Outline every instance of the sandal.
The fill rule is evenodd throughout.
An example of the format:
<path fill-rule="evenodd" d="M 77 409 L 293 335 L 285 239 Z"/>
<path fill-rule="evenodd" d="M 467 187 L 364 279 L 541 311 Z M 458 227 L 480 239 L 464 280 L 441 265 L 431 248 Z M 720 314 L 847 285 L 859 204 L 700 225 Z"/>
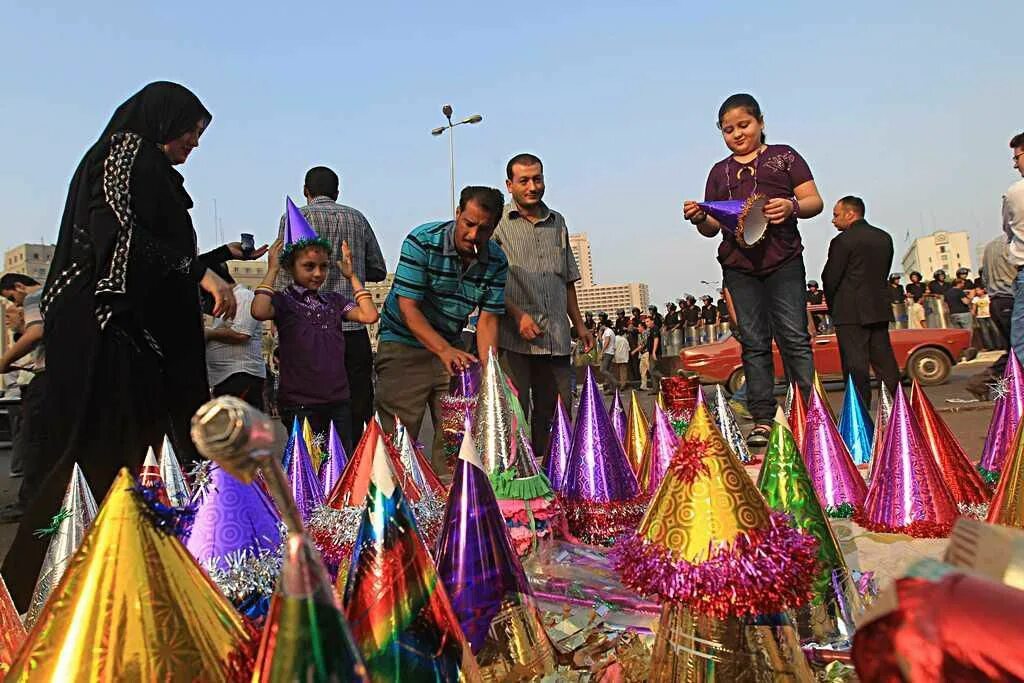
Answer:
<path fill-rule="evenodd" d="M 756 424 L 747 437 L 747 443 L 748 447 L 759 448 L 767 446 L 768 444 L 771 432 L 771 426 L 767 424 Z"/>

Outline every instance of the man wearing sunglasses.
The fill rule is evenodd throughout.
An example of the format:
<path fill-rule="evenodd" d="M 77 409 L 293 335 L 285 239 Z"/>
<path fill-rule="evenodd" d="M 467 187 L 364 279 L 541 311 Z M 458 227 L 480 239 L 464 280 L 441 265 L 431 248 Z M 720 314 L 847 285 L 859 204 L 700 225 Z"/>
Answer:
<path fill-rule="evenodd" d="M 1018 272 L 1014 285 L 1014 302 L 1011 320 L 1011 347 L 1019 360 L 1024 359 L 1024 131 L 1013 137 L 1009 143 L 1012 153 L 1013 166 L 1023 178 L 1010 186 L 1003 198 L 1003 229 L 1008 239 L 1010 262 L 1016 267 Z"/>

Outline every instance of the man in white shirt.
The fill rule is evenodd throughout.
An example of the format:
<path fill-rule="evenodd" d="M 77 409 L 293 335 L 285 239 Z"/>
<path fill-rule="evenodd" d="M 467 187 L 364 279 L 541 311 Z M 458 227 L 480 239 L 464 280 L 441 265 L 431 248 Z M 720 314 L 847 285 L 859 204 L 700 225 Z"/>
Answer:
<path fill-rule="evenodd" d="M 621 390 L 625 388 L 628 378 L 628 368 L 630 356 L 630 348 L 625 330 L 621 333 L 614 336 L 614 362 L 617 387 Z"/>
<path fill-rule="evenodd" d="M 254 294 L 245 286 L 234 281 L 225 267 L 218 272 L 227 282 L 235 284 L 233 290 L 238 306 L 234 320 L 228 321 L 216 319 L 205 329 L 207 370 L 210 387 L 214 396 L 231 395 L 239 397 L 258 409 L 263 410 L 263 391 L 266 374 L 266 365 L 262 353 L 262 324 L 252 317 L 250 309 Z"/>
<path fill-rule="evenodd" d="M 1024 362 L 1024 178 L 1009 187 L 1003 198 L 1003 230 L 1007 237 L 1009 245 L 1010 262 L 1019 269 L 1014 285 L 1014 303 L 1011 320 L 1011 346 L 1020 361 Z M 1024 132 L 1013 137 L 1009 144 L 1012 151 L 1013 166 L 1024 177 Z"/>
<path fill-rule="evenodd" d="M 605 392 L 612 392 L 617 382 L 612 372 L 615 350 L 615 335 L 606 313 L 599 313 L 598 343 L 601 349 L 600 372 L 599 381 L 605 384 Z"/>

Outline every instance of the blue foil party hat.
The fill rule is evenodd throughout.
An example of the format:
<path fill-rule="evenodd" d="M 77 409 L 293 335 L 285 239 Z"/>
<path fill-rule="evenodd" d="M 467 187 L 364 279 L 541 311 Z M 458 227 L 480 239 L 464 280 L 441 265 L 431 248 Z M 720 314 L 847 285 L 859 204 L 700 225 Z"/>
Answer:
<path fill-rule="evenodd" d="M 874 433 L 874 427 L 868 415 L 860 396 L 853 383 L 852 375 L 848 375 L 847 379 L 843 404 L 838 427 L 841 438 L 846 445 L 855 464 L 867 464 L 871 458 Z"/>

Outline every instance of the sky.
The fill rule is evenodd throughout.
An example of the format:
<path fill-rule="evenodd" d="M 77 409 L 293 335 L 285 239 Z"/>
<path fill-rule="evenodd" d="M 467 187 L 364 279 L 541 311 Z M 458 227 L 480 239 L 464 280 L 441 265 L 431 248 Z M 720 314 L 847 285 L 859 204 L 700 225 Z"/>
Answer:
<path fill-rule="evenodd" d="M 182 171 L 195 204 L 192 214 L 201 248 L 218 244 L 214 205 L 226 238 L 252 231 L 261 242 L 273 239 L 286 195 L 300 201 L 304 171 L 314 165 L 329 165 L 342 176 L 342 201 L 365 212 L 392 267 L 404 236 L 420 223 L 450 217 L 448 142 L 429 133 L 443 122 L 440 105 L 450 102 L 459 118 L 480 113 L 484 122 L 455 129 L 457 184 L 504 185 L 504 163 L 517 152 L 533 152 L 545 160 L 546 202 L 565 215 L 570 230 L 590 235 L 596 280 L 602 283 L 646 281 L 657 304 L 687 292 L 701 294 L 720 278 L 715 239 L 705 239 L 680 218 L 682 201 L 701 198 L 709 167 L 728 153 L 715 124 L 719 104 L 733 92 L 751 92 L 761 101 L 769 141 L 791 144 L 807 159 L 827 207 L 821 216 L 801 223 L 808 277 L 818 277 L 832 236 L 831 205 L 846 193 L 864 197 L 870 221 L 892 232 L 899 262 L 910 238 L 940 229 L 970 231 L 973 251 L 1000 231 L 1000 197 L 1015 178 L 1007 140 L 1024 129 L 1024 3 L 1019 2 L 671 2 L 445 3 L 327 3 L 193 2 L 157 3 L 114 1 L 6 4 L 0 35 L 0 123 L 6 155 L 0 167 L 1 248 L 27 241 L 54 242 L 70 175 L 117 105 L 151 80 L 176 80 L 196 91 L 215 118 Z"/>

